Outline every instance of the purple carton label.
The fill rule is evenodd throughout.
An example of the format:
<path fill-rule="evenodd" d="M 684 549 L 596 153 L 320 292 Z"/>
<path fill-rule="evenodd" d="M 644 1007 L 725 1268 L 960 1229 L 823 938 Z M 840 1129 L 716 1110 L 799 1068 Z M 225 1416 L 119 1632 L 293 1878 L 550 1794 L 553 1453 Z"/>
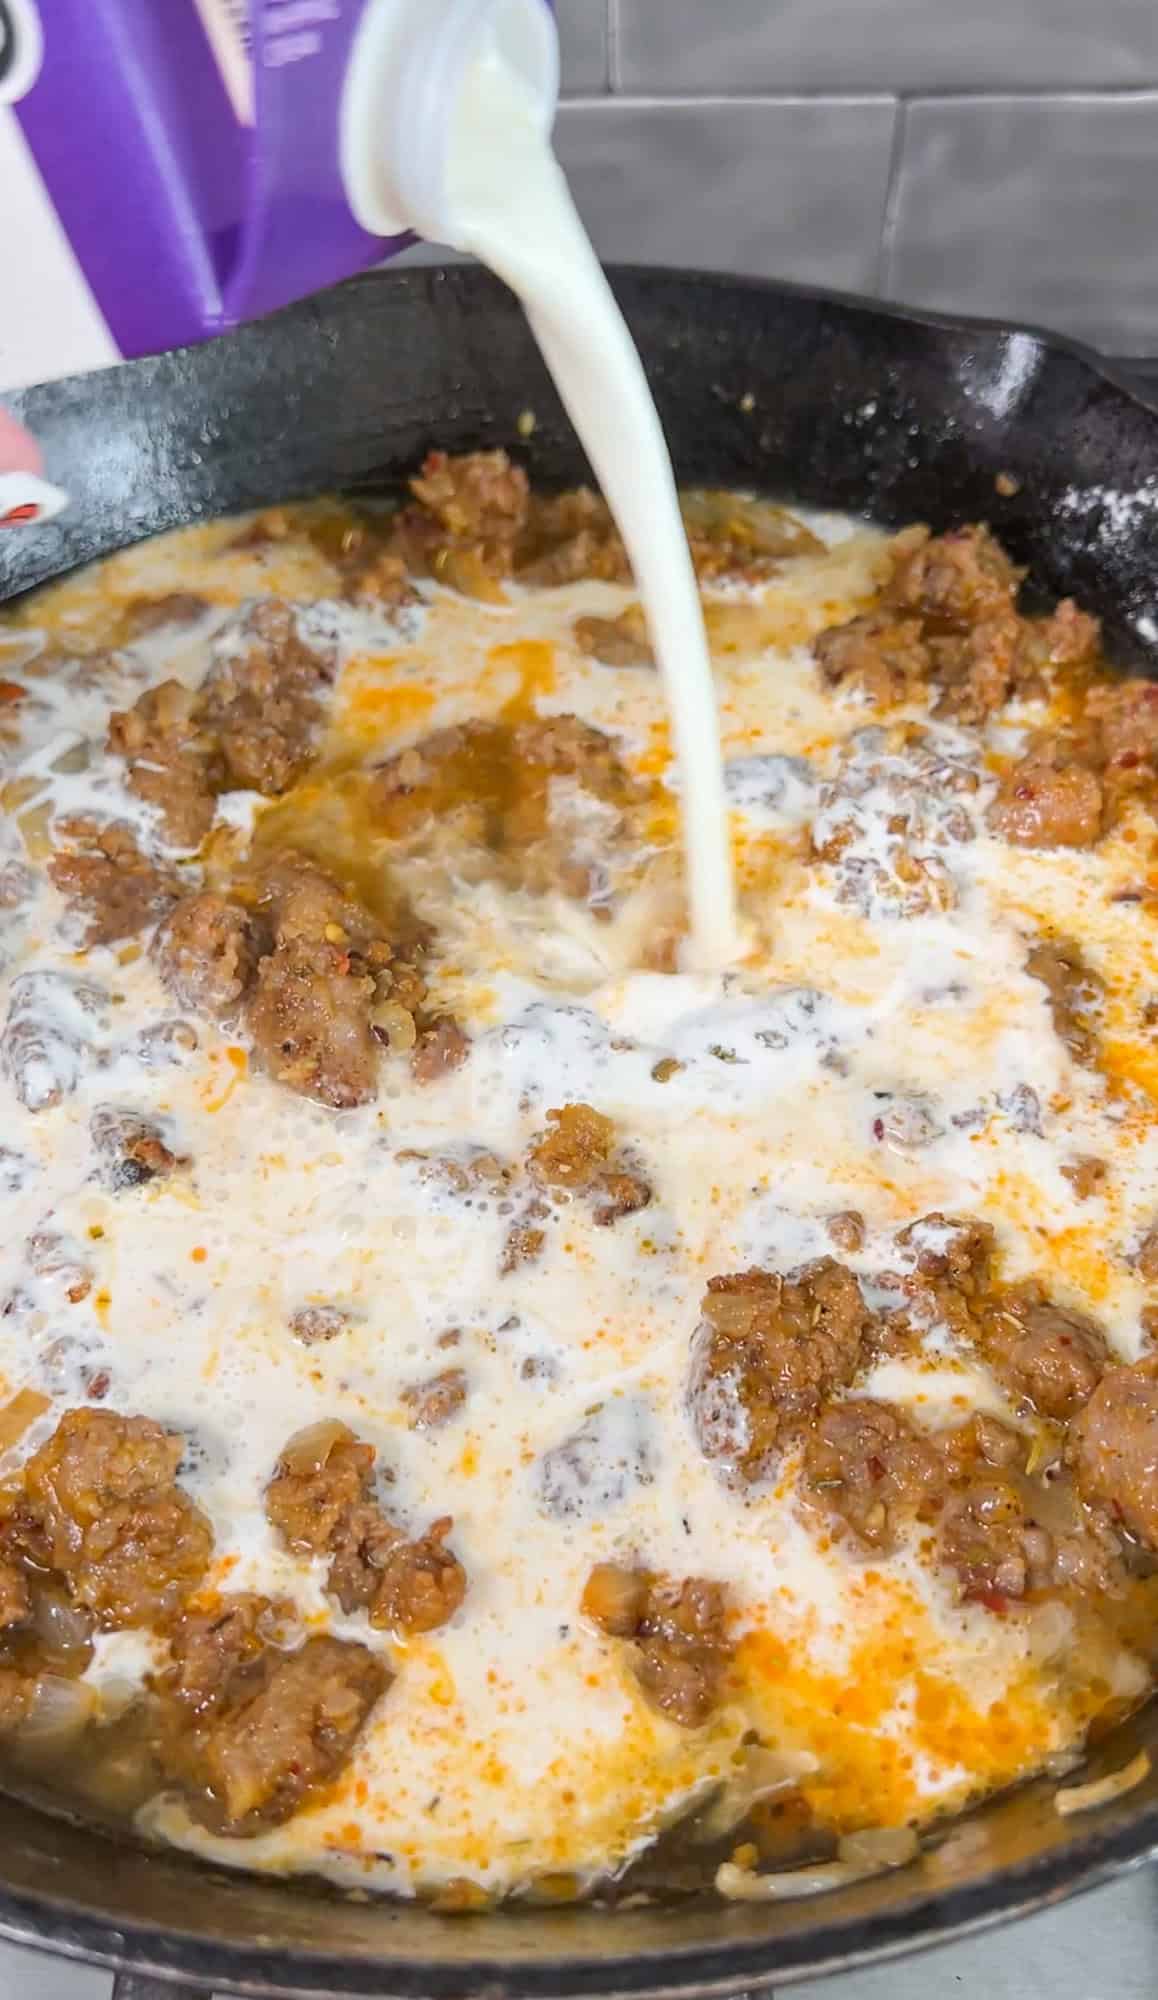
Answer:
<path fill-rule="evenodd" d="M 55 356 L 83 345 L 84 356 L 65 365 L 92 365 L 194 341 L 274 309 L 378 261 L 410 239 L 381 240 L 358 227 L 346 201 L 338 154 L 341 93 L 364 0 L 110 0 L 0 0 L 0 179 L 18 191 L 0 231 L 34 238 L 50 282 L 36 264 L 0 311 L 0 388 L 28 378 L 28 354 L 45 356 L 40 375 L 63 372 Z M 72 316 L 68 339 L 52 342 L 61 315 Z M 6 325 L 10 312 L 25 317 L 14 333 Z"/>

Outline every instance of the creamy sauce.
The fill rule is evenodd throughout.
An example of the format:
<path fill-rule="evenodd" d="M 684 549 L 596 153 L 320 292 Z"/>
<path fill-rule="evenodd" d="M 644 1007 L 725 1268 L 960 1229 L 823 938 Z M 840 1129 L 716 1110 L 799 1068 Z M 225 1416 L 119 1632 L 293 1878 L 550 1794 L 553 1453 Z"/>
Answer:
<path fill-rule="evenodd" d="M 448 165 L 448 207 L 455 220 L 453 247 L 472 252 L 507 281 L 520 298 L 548 366 L 617 522 L 632 564 L 665 687 L 682 781 L 682 813 L 690 922 L 689 967 L 715 970 L 736 960 L 739 946 L 713 681 L 700 603 L 683 529 L 669 454 L 642 363 L 575 207 L 528 88 L 494 48 L 476 63 L 457 115 Z"/>
<path fill-rule="evenodd" d="M 1122 1356 L 1137 1354 L 1143 1287 L 1124 1254 L 1158 1207 L 1158 1130 L 1146 1058 L 1127 1026 L 1158 974 L 1149 921 L 1113 896 L 1138 869 L 1130 820 L 1093 851 L 1017 853 L 985 832 L 990 744 L 982 734 L 928 724 L 933 749 L 981 774 L 949 846 L 938 772 L 880 742 L 856 704 L 822 694 L 807 637 L 854 610 L 872 587 L 881 544 L 873 533 L 813 518 L 828 547 L 728 610 L 730 644 L 715 660 L 734 849 L 753 949 L 739 973 L 640 973 L 629 909 L 613 920 L 484 880 L 466 891 L 431 864 L 410 886 L 438 935 L 429 977 L 474 1038 L 463 1068 L 420 1088 L 401 1057 L 384 1058 L 377 1102 L 338 1116 L 256 1073 L 244 1037 L 196 1022 L 197 1048 L 156 1053 L 175 1005 L 139 946 L 77 952 L 74 928 L 42 872 L 23 884 L 4 922 L 0 1017 L 25 1013 L 43 1028 L 28 1110 L 1 1078 L 3 1397 L 33 1388 L 53 1404 L 0 1463 L 7 1472 L 106 1374 L 106 1407 L 158 1417 L 189 1439 L 182 1480 L 213 1520 L 216 1585 L 288 1596 L 310 1629 L 357 1635 L 388 1654 L 397 1674 L 333 1793 L 254 1841 L 212 1838 L 170 1797 L 145 1809 L 146 1828 L 222 1861 L 411 1894 L 457 1880 L 514 1892 L 548 1872 L 581 1884 L 620 1868 L 736 1763 L 745 1731 L 816 1761 L 802 1788 L 825 1823 L 900 1825 L 1010 1780 L 1068 1747 L 1102 1706 L 1141 1695 L 1148 1670 L 1126 1646 L 1073 1657 L 1068 1616 L 1055 1605 L 1005 1618 L 963 1603 L 916 1539 L 886 1561 L 857 1558 L 801 1513 L 791 1455 L 775 1481 L 738 1495 L 697 1449 L 684 1407 L 689 1350 L 707 1277 L 756 1264 L 782 1270 L 832 1250 L 826 1218 L 851 1207 L 865 1215 L 865 1246 L 848 1257 L 872 1302 L 902 1225 L 936 1207 L 991 1220 L 1009 1273 L 1045 1273 L 1055 1297 L 1095 1311 Z M 6 726 L 10 814 L 0 825 L 0 880 L 43 851 L 46 809 L 127 819 L 154 852 L 159 830 L 102 747 L 106 713 L 169 674 L 196 681 L 213 631 L 255 593 L 323 601 L 303 616 L 339 633 L 342 665 L 320 771 L 276 807 L 238 793 L 220 801 L 219 825 L 243 836 L 274 814 L 307 827 L 337 775 L 390 754 L 448 720 L 504 713 L 530 684 L 537 713 L 573 712 L 610 733 L 633 772 L 670 787 L 675 772 L 657 677 L 599 667 L 573 644 L 575 615 L 619 612 L 627 591 L 591 582 L 482 607 L 425 584 L 420 605 L 388 618 L 333 603 L 334 573 L 304 538 L 242 553 L 219 526 L 165 537 L 52 590 L 32 611 L 54 649 L 107 627 L 132 595 L 195 588 L 213 601 L 203 621 L 37 677 L 32 627 L 11 628 L 3 666 L 31 689 Z M 394 1478 L 389 1505 L 416 1532 L 446 1513 L 470 1584 L 447 1628 L 402 1644 L 337 1613 L 314 1567 L 276 1545 L 262 1497 L 282 1445 L 305 1424 L 336 1416 L 374 1444 Z M 605 1558 L 728 1583 L 739 1643 L 727 1700 L 703 1730 L 684 1730 L 647 1705 L 625 1653 L 578 1610 L 590 1565 Z M 508 1218 L 496 1199 L 424 1172 L 415 1151 L 461 1163 L 483 1148 L 514 1160 L 569 1099 L 610 1114 L 654 1190 L 650 1207 L 604 1228 L 580 1200 L 551 1214 L 541 1261 L 498 1276 Z M 1072 1065 L 1025 964 L 1026 939 L 1056 916 L 1108 979 L 1116 1081 Z M 887 1394 L 932 1428 L 980 1407 L 1011 1414 L 986 1369 L 934 1327 L 918 1360 L 882 1362 L 853 1392 Z M 109 1103 L 154 1117 L 192 1164 L 172 1178 L 114 1194 L 95 1171 L 88 1120 Z M 906 907 L 892 818 L 900 794 L 925 800 L 922 857 L 949 870 L 956 907 Z M 467 1398 L 443 1429 L 412 1430 L 404 1394 L 449 1363 L 464 1370 Z M 48 1229 L 93 1277 L 87 1298 L 69 1301 L 67 1272 L 31 1270 L 28 1242 Z M 153 1655 L 131 1635 L 103 1643 L 90 1675 L 123 1691 Z M 288 1331 L 292 1313 L 322 1302 L 349 1315 L 338 1337 L 307 1349 Z M 835 863 L 804 863 L 801 831 L 846 816 L 854 836 Z M 1078 1152 L 1114 1160 L 1105 1189 L 1081 1203 L 1059 1169 Z"/>

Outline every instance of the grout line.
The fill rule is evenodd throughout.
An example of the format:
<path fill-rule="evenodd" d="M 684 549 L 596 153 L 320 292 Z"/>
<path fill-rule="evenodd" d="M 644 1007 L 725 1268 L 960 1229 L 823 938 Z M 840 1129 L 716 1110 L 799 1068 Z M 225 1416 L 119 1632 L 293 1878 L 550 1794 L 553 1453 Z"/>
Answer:
<path fill-rule="evenodd" d="M 622 91 L 618 79 L 618 41 L 613 29 L 614 13 L 609 17 L 609 94 L 586 92 L 567 97 L 566 102 L 590 104 L 620 103 L 626 106 L 643 107 L 696 105 L 704 107 L 767 103 L 788 104 L 821 102 L 863 104 L 900 101 L 908 105 L 952 102 L 1015 104 L 1029 103 L 1102 104 L 1114 103 L 1158 106 L 1158 85 L 1135 88 L 1110 86 L 1089 88 L 1038 86 L 1031 89 L 954 89 L 894 91 L 884 87 L 878 90 L 844 90 L 837 88 L 789 91 L 714 90 L 707 92 Z"/>
<path fill-rule="evenodd" d="M 644 95 L 600 95 L 588 91 L 566 97 L 562 102 L 569 108 L 580 107 L 587 110 L 600 108 L 632 111 L 693 106 L 697 108 L 742 108 L 768 105 L 787 106 L 824 103 L 859 107 L 888 105 L 893 107 L 899 100 L 892 92 L 843 94 L 837 93 L 771 94 L 746 93 L 675 97 Z"/>
<path fill-rule="evenodd" d="M 878 298 L 887 296 L 897 224 L 903 159 L 907 134 L 908 100 L 903 98 L 898 101 L 889 159 L 875 276 L 874 289 Z"/>

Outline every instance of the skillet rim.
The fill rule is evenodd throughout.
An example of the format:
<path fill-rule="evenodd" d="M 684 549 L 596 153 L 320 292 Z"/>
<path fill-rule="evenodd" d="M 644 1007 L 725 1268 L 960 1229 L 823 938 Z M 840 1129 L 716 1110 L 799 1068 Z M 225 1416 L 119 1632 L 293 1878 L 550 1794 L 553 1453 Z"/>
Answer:
<path fill-rule="evenodd" d="M 227 1991 L 261 1994 L 359 1994 L 388 1991 L 411 2000 L 455 2000 L 465 1994 L 516 1994 L 529 2000 L 568 1995 L 726 1995 L 773 1978 L 780 1983 L 884 1960 L 975 1933 L 1113 1880 L 1158 1853 L 1158 1799 L 1130 1801 L 1084 1820 L 1056 1847 L 948 1891 L 904 1894 L 869 1917 L 841 1913 L 836 1895 L 817 1902 L 836 1912 L 797 1934 L 756 1939 L 727 1936 L 729 1907 L 705 1905 L 705 1922 L 725 1933 L 720 1940 L 614 1957 L 507 1959 L 497 1955 L 433 1960 L 347 1957 L 333 1951 L 272 1948 L 261 1942 L 211 1942 L 195 1931 L 102 1915 L 76 1896 L 0 1888 L 0 1937 L 74 1960 Z M 613 283 L 675 285 L 718 294 L 752 294 L 966 340 L 1028 341 L 1042 366 L 1056 359 L 1072 363 L 1119 395 L 1153 426 L 1158 469 L 1158 399 L 1152 404 L 1114 360 L 1077 338 L 1026 324 L 908 307 L 859 294 L 732 273 L 624 263 L 608 267 Z M 334 289 L 346 294 L 387 284 L 421 295 L 443 285 L 488 293 L 506 289 L 477 267 L 452 263 L 373 270 Z M 36 428 L 39 411 L 61 384 L 37 385 L 6 400 Z M 325 295 L 273 316 L 280 321 L 325 313 Z M 67 381 L 93 392 L 123 370 L 113 368 Z M 75 566 L 56 562 L 15 595 Z M 155 360 L 164 379 L 164 364 L 201 351 L 191 347 Z M 177 1862 L 194 1886 L 201 1871 L 194 1861 Z M 498 1917 L 501 1923 L 533 1920 L 528 1911 Z M 900 1891 L 905 1874 L 890 1878 Z"/>

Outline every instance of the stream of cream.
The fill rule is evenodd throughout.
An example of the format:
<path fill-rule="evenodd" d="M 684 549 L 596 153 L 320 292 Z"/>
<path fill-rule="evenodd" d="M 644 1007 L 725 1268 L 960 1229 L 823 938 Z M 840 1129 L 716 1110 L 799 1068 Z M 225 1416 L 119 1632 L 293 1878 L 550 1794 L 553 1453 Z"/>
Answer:
<path fill-rule="evenodd" d="M 515 290 L 624 539 L 666 691 L 679 774 L 690 927 L 686 969 L 717 972 L 739 956 L 734 883 L 715 691 L 697 584 L 687 546 L 669 453 L 642 363 L 577 211 L 528 87 L 493 48 L 476 62 L 455 119 L 448 166 L 448 210 L 455 220 L 454 247 L 473 253 Z"/>

